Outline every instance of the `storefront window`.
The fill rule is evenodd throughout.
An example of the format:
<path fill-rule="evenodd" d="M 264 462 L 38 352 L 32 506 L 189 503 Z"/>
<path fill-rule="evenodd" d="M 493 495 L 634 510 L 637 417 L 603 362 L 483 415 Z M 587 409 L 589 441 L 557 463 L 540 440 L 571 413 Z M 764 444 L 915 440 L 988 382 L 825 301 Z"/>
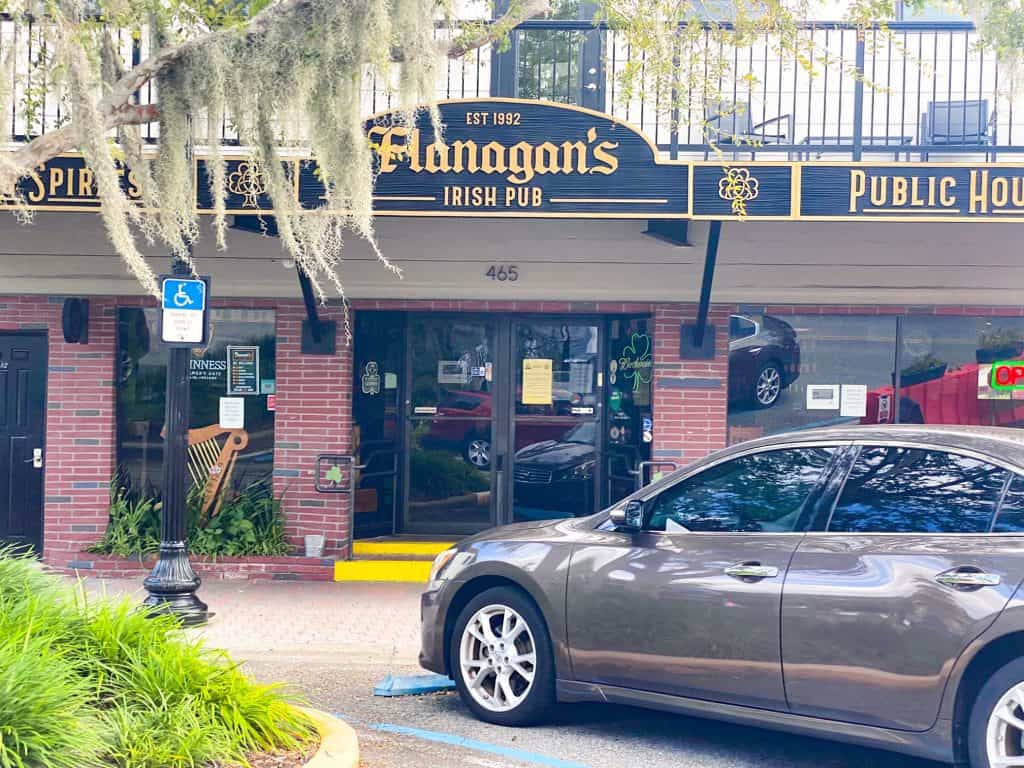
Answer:
<path fill-rule="evenodd" d="M 273 310 L 213 309 L 209 346 L 193 351 L 190 361 L 191 401 L 189 468 L 194 480 L 197 473 L 223 474 L 220 486 L 226 493 L 263 484 L 269 489 L 273 471 L 274 413 L 276 396 L 275 357 L 275 319 Z M 155 496 L 161 491 L 167 348 L 159 342 L 156 309 L 122 308 L 118 312 L 119 365 L 117 374 L 118 458 L 121 481 L 145 496 Z"/>
<path fill-rule="evenodd" d="M 906 423 L 1018 426 L 1024 425 L 1024 400 L 1013 398 L 1024 396 L 1024 392 L 998 391 L 989 385 L 992 363 L 1020 359 L 1024 348 L 1024 318 L 933 316 L 910 316 L 903 319 L 901 353 L 901 390 L 899 421 Z"/>
<path fill-rule="evenodd" d="M 729 365 L 729 406 L 728 419 L 730 444 L 778 432 L 844 423 L 859 423 L 867 417 L 872 393 L 892 384 L 897 330 L 896 317 L 890 316 L 741 314 L 730 318 Z"/>
<path fill-rule="evenodd" d="M 867 316 L 797 315 L 774 317 L 763 315 L 734 315 L 730 322 L 729 395 L 729 442 L 734 443 L 775 432 L 841 423 L 909 423 L 1005 426 L 1024 426 L 1024 391 L 1002 391 L 989 386 L 992 363 L 1024 358 L 1024 318 L 970 317 L 949 315 Z M 899 368 L 899 398 L 894 398 L 896 364 Z"/>

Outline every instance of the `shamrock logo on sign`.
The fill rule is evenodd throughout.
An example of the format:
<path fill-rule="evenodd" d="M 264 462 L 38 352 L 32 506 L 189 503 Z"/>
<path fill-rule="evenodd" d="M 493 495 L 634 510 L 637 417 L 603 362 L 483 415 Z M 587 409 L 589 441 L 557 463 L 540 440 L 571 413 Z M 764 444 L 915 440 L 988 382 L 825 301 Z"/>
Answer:
<path fill-rule="evenodd" d="M 651 341 L 647 334 L 635 333 L 631 336 L 630 343 L 623 348 L 618 361 L 618 371 L 624 378 L 633 380 L 633 391 L 638 391 L 641 384 L 647 384 L 651 382 L 653 363 L 650 353 Z"/>
<path fill-rule="evenodd" d="M 325 474 L 324 479 L 339 486 L 344 480 L 341 468 L 337 465 L 333 465 Z"/>

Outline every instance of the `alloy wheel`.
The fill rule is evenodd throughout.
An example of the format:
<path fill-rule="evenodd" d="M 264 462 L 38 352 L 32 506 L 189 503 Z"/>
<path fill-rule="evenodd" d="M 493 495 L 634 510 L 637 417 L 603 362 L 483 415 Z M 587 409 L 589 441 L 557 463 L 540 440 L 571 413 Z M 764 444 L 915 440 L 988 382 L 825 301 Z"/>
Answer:
<path fill-rule="evenodd" d="M 533 634 L 528 624 L 518 612 L 505 605 L 489 605 L 480 609 L 471 617 L 462 634 L 459 653 L 460 670 L 468 692 L 479 705 L 492 712 L 505 712 L 515 709 L 527 698 L 534 683 L 536 672 L 537 650 Z"/>
<path fill-rule="evenodd" d="M 770 406 L 777 400 L 781 389 L 781 376 L 779 370 L 774 366 L 769 366 L 761 371 L 756 383 L 756 398 L 759 404 L 763 406 Z"/>
<path fill-rule="evenodd" d="M 476 467 L 485 469 L 490 467 L 490 442 L 482 438 L 474 438 L 467 443 L 466 450 L 466 457 L 469 462 Z"/>
<path fill-rule="evenodd" d="M 986 746 L 988 761 L 991 768 L 1024 768 L 1024 683 L 1018 683 L 1001 697 L 989 717 L 986 734 Z"/>

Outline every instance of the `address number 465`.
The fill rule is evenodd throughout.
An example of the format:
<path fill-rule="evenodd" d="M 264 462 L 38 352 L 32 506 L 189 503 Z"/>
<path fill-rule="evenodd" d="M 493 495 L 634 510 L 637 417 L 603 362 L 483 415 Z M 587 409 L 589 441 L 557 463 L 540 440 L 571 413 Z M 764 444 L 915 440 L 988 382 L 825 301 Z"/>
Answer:
<path fill-rule="evenodd" d="M 509 265 L 491 265 L 485 273 L 485 276 L 500 282 L 511 281 L 513 282 L 519 280 L 519 273 L 516 265 L 511 264 Z"/>

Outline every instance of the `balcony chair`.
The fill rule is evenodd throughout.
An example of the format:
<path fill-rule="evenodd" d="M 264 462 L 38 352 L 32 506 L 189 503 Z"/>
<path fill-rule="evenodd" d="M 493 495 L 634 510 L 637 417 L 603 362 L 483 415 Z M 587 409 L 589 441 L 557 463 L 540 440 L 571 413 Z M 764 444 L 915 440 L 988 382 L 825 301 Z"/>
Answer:
<path fill-rule="evenodd" d="M 930 102 L 926 111 L 921 116 L 920 144 L 927 146 L 970 147 L 981 147 L 994 146 L 996 142 L 996 111 L 989 112 L 989 101 L 986 99 L 961 101 L 940 101 Z M 927 160 L 930 152 L 925 149 L 922 153 L 922 159 Z M 985 151 L 986 161 L 992 153 L 994 160 L 994 153 Z"/>
<path fill-rule="evenodd" d="M 795 123 L 792 115 L 786 114 L 757 123 L 753 123 L 750 105 L 746 102 L 723 102 L 707 106 L 705 118 L 708 144 L 721 145 L 748 145 L 752 153 L 756 151 L 757 145 L 794 143 Z M 709 155 L 706 151 L 705 158 Z"/>

